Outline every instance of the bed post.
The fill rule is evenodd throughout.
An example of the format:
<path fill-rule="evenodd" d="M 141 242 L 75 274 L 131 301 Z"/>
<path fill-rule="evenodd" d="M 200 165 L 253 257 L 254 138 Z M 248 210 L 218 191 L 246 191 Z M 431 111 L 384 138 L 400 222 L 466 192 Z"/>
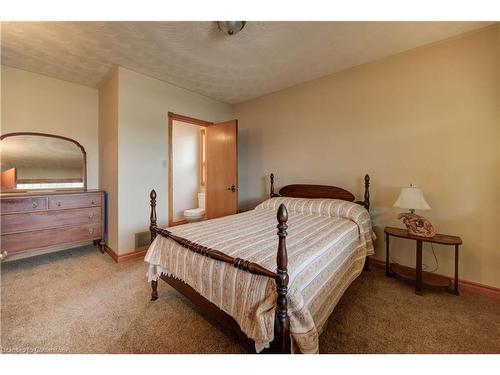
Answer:
<path fill-rule="evenodd" d="M 274 188 L 274 175 L 272 172 L 270 175 L 270 198 L 271 198 L 275 197 Z"/>
<path fill-rule="evenodd" d="M 277 256 L 277 275 L 275 280 L 277 287 L 277 302 L 275 314 L 274 329 L 273 351 L 279 353 L 291 353 L 290 323 L 287 311 L 287 296 L 289 277 L 287 271 L 287 253 L 286 244 L 288 212 L 284 204 L 280 204 L 277 214 L 278 225 L 277 225 L 279 240 Z"/>
<path fill-rule="evenodd" d="M 369 190 L 370 182 L 370 178 L 368 174 L 366 174 L 364 180 L 365 189 L 364 196 L 364 201 L 363 206 L 364 204 L 365 209 L 369 211 L 370 205 L 370 195 Z M 369 263 L 369 259 L 368 255 L 365 259 L 364 265 L 363 269 L 366 271 L 370 271 Z"/>
<path fill-rule="evenodd" d="M 364 206 L 369 212 L 370 204 L 370 195 L 369 190 L 370 182 L 370 178 L 368 174 L 366 174 L 364 179 L 365 183 L 364 182 L 365 187 L 364 198 Z"/>
<path fill-rule="evenodd" d="M 156 208 L 156 193 L 154 189 L 150 192 L 150 231 L 151 235 L 150 242 L 152 243 L 156 236 L 157 221 Z M 151 280 L 151 286 L 152 290 L 151 301 L 158 299 L 157 284 L 158 284 L 157 280 Z"/>
<path fill-rule="evenodd" d="M 150 242 L 151 244 L 156 237 L 157 218 L 156 211 L 156 199 L 157 195 L 154 189 L 150 191 L 150 232 L 151 234 L 150 238 Z"/>

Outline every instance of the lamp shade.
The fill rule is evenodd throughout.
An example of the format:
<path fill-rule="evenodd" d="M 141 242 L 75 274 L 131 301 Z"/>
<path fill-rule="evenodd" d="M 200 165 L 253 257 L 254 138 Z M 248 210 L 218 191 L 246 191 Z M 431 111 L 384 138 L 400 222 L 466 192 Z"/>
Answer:
<path fill-rule="evenodd" d="M 424 198 L 422 191 L 418 188 L 410 186 L 410 187 L 402 187 L 398 198 L 394 204 L 394 207 L 410 209 L 429 210 L 431 208 Z"/>

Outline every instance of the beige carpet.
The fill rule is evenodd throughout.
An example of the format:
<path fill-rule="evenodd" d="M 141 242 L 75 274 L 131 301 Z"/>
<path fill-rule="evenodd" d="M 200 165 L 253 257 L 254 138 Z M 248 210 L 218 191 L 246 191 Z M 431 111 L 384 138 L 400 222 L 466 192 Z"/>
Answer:
<path fill-rule="evenodd" d="M 95 248 L 86 247 L 3 264 L 1 270 L 1 352 L 88 353 L 235 353 L 246 352 L 235 336 L 206 318 L 186 299 L 162 281 L 159 287 L 160 300 L 149 302 L 150 290 L 145 278 L 147 265 L 140 259 L 117 264 L 106 254 L 99 253 Z M 421 297 L 416 296 L 409 285 L 385 277 L 380 270 L 362 273 L 347 291 L 339 303 L 320 339 L 320 352 L 325 353 L 500 353 L 500 301 L 464 292 L 460 297 L 438 291 L 428 291 Z"/>

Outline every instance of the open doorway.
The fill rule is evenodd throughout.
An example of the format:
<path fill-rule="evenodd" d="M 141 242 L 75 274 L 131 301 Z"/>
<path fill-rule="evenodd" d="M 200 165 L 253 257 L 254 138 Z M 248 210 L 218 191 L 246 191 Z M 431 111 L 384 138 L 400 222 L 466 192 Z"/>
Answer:
<path fill-rule="evenodd" d="M 169 112 L 168 117 L 169 173 L 169 193 L 168 200 L 169 226 L 171 226 L 236 214 L 238 209 L 238 157 L 237 132 L 238 124 L 237 120 L 231 120 L 218 123 L 214 123 Z"/>
<path fill-rule="evenodd" d="M 168 112 L 169 173 L 169 195 L 168 200 L 169 226 L 178 225 L 205 219 L 206 167 L 206 127 L 213 124 L 210 122 Z"/>

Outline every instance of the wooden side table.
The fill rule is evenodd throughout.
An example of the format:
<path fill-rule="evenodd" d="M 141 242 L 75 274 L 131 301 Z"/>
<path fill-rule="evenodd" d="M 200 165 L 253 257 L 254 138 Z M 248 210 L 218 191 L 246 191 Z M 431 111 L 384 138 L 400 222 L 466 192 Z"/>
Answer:
<path fill-rule="evenodd" d="M 460 237 L 441 234 L 437 234 L 431 238 L 420 237 L 409 235 L 406 229 L 391 227 L 384 227 L 386 247 L 386 276 L 398 276 L 406 280 L 415 281 L 415 293 L 422 296 L 422 291 L 423 285 L 438 288 L 446 288 L 453 294 L 459 295 L 458 284 L 458 251 L 462 241 Z M 427 272 L 423 272 L 422 267 L 422 248 L 423 242 L 454 246 L 455 248 L 455 269 L 453 289 L 448 289 L 451 285 L 451 280 L 446 277 Z M 394 263 L 391 265 L 389 260 L 390 254 L 390 237 L 392 236 L 416 241 L 416 269 L 402 266 Z"/>

